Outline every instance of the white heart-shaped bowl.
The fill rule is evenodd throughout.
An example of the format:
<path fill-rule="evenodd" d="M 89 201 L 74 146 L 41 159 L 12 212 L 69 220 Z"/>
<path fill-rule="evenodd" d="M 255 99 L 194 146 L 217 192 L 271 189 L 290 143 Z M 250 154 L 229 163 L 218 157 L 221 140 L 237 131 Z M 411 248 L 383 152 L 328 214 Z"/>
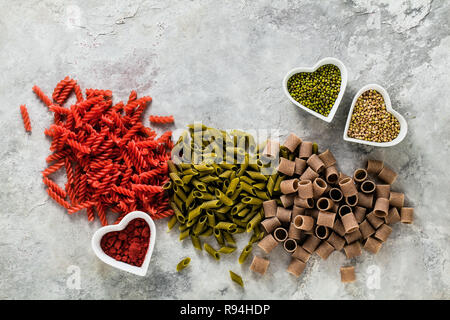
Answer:
<path fill-rule="evenodd" d="M 155 243 L 156 235 L 156 230 L 154 222 L 147 213 L 139 211 L 133 211 L 126 215 L 121 221 L 121 222 L 115 225 L 109 225 L 101 228 L 96 231 L 93 236 L 91 242 L 92 249 L 99 259 L 107 264 L 119 269 L 141 276 L 145 276 L 147 272 L 150 261 Z M 148 249 L 143 263 L 140 267 L 134 266 L 121 261 L 118 261 L 106 254 L 102 249 L 100 243 L 102 238 L 106 233 L 123 230 L 131 220 L 138 219 L 136 218 L 141 218 L 145 220 L 149 226 L 150 230 L 150 237 Z"/>
<path fill-rule="evenodd" d="M 377 84 L 368 84 L 360 89 L 357 93 L 354 98 L 348 115 L 346 124 L 343 136 L 343 139 L 346 141 L 380 147 L 388 147 L 393 146 L 401 142 L 405 137 L 407 133 L 407 123 L 403 116 L 396 111 L 392 108 L 391 101 L 389 95 L 385 89 L 381 86 Z M 398 135 L 394 140 L 387 142 L 375 142 L 352 138 L 347 135 L 348 130 L 353 112 L 354 107 L 359 96 L 363 93 L 369 90 L 376 90 L 382 95 L 385 102 L 386 107 L 386 111 L 394 115 L 400 124 L 400 131 Z"/>
<path fill-rule="evenodd" d="M 284 78 L 282 83 L 283 89 L 286 95 L 291 102 L 300 108 L 320 119 L 321 119 L 327 122 L 331 122 L 336 112 L 344 94 L 347 84 L 348 77 L 347 74 L 347 70 L 344 64 L 340 60 L 330 57 L 328 57 L 323 59 L 316 63 L 316 65 L 311 68 L 307 67 L 301 67 L 295 68 L 289 71 Z M 288 90 L 287 85 L 288 81 L 290 77 L 297 73 L 304 72 L 309 72 L 311 73 L 315 71 L 320 67 L 327 64 L 332 64 L 336 66 L 340 69 L 341 77 L 341 84 L 339 93 L 337 98 L 334 104 L 329 113 L 326 117 L 304 106 L 292 98 Z"/>

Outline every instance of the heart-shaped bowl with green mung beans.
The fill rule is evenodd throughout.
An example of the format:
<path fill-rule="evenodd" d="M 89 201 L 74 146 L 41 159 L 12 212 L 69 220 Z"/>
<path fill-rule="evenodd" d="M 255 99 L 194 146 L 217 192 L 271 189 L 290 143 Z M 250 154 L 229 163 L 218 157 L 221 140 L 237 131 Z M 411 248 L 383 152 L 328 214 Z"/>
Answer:
<path fill-rule="evenodd" d="M 344 64 L 339 60 L 330 56 L 319 61 L 312 67 L 298 67 L 289 71 L 284 78 L 282 84 L 284 92 L 291 102 L 297 106 L 318 118 L 328 122 L 332 121 L 344 94 L 347 84 L 347 70 Z"/>
<path fill-rule="evenodd" d="M 405 119 L 402 115 L 392 108 L 391 101 L 388 92 L 381 86 L 377 84 L 368 84 L 360 89 L 356 94 L 350 108 L 343 136 L 344 140 L 351 142 L 381 147 L 388 147 L 393 146 L 401 142 L 405 137 L 407 133 L 407 123 Z"/>

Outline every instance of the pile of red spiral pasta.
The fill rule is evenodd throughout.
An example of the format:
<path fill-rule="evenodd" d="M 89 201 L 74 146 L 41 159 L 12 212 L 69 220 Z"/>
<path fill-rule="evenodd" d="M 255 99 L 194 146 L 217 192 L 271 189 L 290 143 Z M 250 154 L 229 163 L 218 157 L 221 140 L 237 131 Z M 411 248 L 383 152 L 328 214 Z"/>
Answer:
<path fill-rule="evenodd" d="M 81 89 L 75 80 L 67 77 L 58 83 L 50 99 L 37 85 L 32 88 L 35 93 L 54 115 L 54 123 L 43 132 L 52 139 L 50 149 L 53 153 L 46 158 L 48 166 L 42 173 L 49 196 L 66 209 L 69 214 L 86 210 L 89 221 L 94 221 L 96 213 L 103 226 L 108 224 L 107 213 L 111 211 L 119 214 L 114 219 L 116 224 L 129 212 L 139 210 L 146 212 L 155 219 L 171 216 L 173 212 L 169 205 L 168 194 L 161 187 L 168 179 L 168 168 L 167 164 L 173 144 L 171 138 L 172 132 L 168 131 L 159 136 L 154 130 L 143 125 L 140 118 L 153 98 L 146 96 L 138 98 L 136 92 L 132 91 L 127 102 L 120 102 L 113 104 L 111 90 L 85 89 L 85 98 Z M 51 177 L 53 173 L 64 168 L 67 176 L 67 182 L 64 188 L 60 187 Z M 173 123 L 173 116 L 159 117 L 151 116 L 151 122 L 162 123 Z M 27 131 L 32 131 L 25 105 L 21 109 Z M 76 103 L 70 106 L 63 106 L 72 92 L 76 95 Z"/>

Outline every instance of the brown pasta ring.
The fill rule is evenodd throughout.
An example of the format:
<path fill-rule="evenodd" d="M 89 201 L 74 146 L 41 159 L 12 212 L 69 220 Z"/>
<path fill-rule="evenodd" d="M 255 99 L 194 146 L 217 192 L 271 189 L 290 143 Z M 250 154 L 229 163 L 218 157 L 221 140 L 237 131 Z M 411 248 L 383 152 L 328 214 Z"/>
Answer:
<path fill-rule="evenodd" d="M 357 205 L 358 203 L 358 194 L 356 194 L 351 196 L 345 197 L 345 202 L 348 206 L 353 207 Z"/>
<path fill-rule="evenodd" d="M 375 233 L 375 229 L 372 226 L 368 221 L 369 220 L 364 220 L 359 224 L 359 228 L 362 235 L 362 238 L 365 239 L 371 236 Z"/>
<path fill-rule="evenodd" d="M 296 226 L 292 223 L 290 223 L 288 231 L 288 238 L 289 238 L 297 240 L 301 240 L 302 236 L 302 230 L 299 229 L 295 227 Z"/>
<path fill-rule="evenodd" d="M 361 191 L 366 194 L 370 194 L 374 192 L 376 189 L 376 185 L 373 181 L 369 180 L 364 180 L 360 186 Z"/>
<path fill-rule="evenodd" d="M 276 216 L 277 207 L 277 203 L 276 200 L 269 200 L 263 202 L 263 206 L 265 217 L 267 218 Z M 237 211 L 237 207 L 233 207 L 232 212 L 235 211 Z"/>
<path fill-rule="evenodd" d="M 294 198 L 294 205 L 298 206 L 303 208 L 310 209 L 314 207 L 314 199 L 312 198 L 304 199 L 298 196 Z"/>
<path fill-rule="evenodd" d="M 299 215 L 294 218 L 293 223 L 296 228 L 301 230 L 308 231 L 312 230 L 312 229 L 314 225 L 314 220 L 312 217 L 303 215 Z"/>
<path fill-rule="evenodd" d="M 281 226 L 281 223 L 277 217 L 271 217 L 273 218 L 264 219 L 261 223 L 261 225 L 266 232 L 267 233 L 272 233 L 277 227 Z"/>
<path fill-rule="evenodd" d="M 319 158 L 322 160 L 325 165 L 326 168 L 328 168 L 336 164 L 336 160 L 332 153 L 328 148 L 327 150 L 322 153 L 319 154 Z"/>
<path fill-rule="evenodd" d="M 378 175 L 383 168 L 384 167 L 384 163 L 383 161 L 375 160 L 370 160 L 370 158 L 367 162 L 367 166 L 366 168 L 368 173 Z"/>
<path fill-rule="evenodd" d="M 339 174 L 336 167 L 335 166 L 331 166 L 325 169 L 325 178 L 327 182 L 331 184 L 335 184 L 338 182 Z"/>
<path fill-rule="evenodd" d="M 350 206 L 346 205 L 342 205 L 342 207 L 341 205 L 338 211 L 339 216 L 341 216 L 341 218 L 347 214 L 352 213 L 352 210 Z"/>
<path fill-rule="evenodd" d="M 288 233 L 286 229 L 281 227 L 278 227 L 274 232 L 274 238 L 279 242 L 284 242 L 287 238 L 288 237 Z"/>
<path fill-rule="evenodd" d="M 299 158 L 305 160 L 309 158 L 312 154 L 312 149 L 313 143 L 308 141 L 304 141 L 300 144 L 299 153 Z"/>
<path fill-rule="evenodd" d="M 323 240 L 327 239 L 329 235 L 329 231 L 328 227 L 322 226 L 316 226 L 315 231 L 315 233 L 316 237 L 322 240 Z"/>
<path fill-rule="evenodd" d="M 266 259 L 259 257 L 255 255 L 252 262 L 250 266 L 250 270 L 261 274 L 264 275 L 267 270 L 270 263 L 270 261 Z"/>
<path fill-rule="evenodd" d="M 313 168 L 307 167 L 306 169 L 300 177 L 300 180 L 310 180 L 312 181 L 318 177 L 319 177 L 319 174 L 312 169 Z"/>
<path fill-rule="evenodd" d="M 374 211 L 373 211 L 376 216 L 382 218 L 386 217 L 388 215 L 389 207 L 389 200 L 384 198 L 377 198 L 376 203 L 375 201 Z"/>
<path fill-rule="evenodd" d="M 311 254 L 302 247 L 301 246 L 297 246 L 297 249 L 292 253 L 292 257 L 300 260 L 304 262 L 305 263 L 307 263 L 311 255 Z"/>
<path fill-rule="evenodd" d="M 280 200 L 282 204 L 283 207 L 286 208 L 290 207 L 294 204 L 294 200 L 295 196 L 294 194 L 284 194 L 280 196 Z"/>
<path fill-rule="evenodd" d="M 382 242 L 372 237 L 368 237 L 365 241 L 363 247 L 366 250 L 374 254 L 378 253 L 378 252 L 382 246 Z"/>
<path fill-rule="evenodd" d="M 324 180 L 320 178 L 316 178 L 313 183 L 313 198 L 315 199 L 319 198 L 322 194 L 324 194 L 327 188 L 327 184 Z"/>
<path fill-rule="evenodd" d="M 348 197 L 356 194 L 357 192 L 357 190 L 352 178 L 348 177 L 346 177 L 339 181 L 339 186 L 341 190 L 344 197 Z"/>
<path fill-rule="evenodd" d="M 331 190 L 330 188 L 329 195 L 330 199 L 334 201 L 335 202 L 339 202 L 343 199 L 343 195 L 340 189 L 336 188 L 332 188 Z"/>
<path fill-rule="evenodd" d="M 320 211 L 317 220 L 317 225 L 333 228 L 336 214 L 334 213 L 324 211 Z"/>
<path fill-rule="evenodd" d="M 287 269 L 287 271 L 296 277 L 299 277 L 302 273 L 304 270 L 306 266 L 306 263 L 298 259 L 294 258 L 292 258 L 290 263 Z"/>
<path fill-rule="evenodd" d="M 361 207 L 368 208 L 372 208 L 373 206 L 373 194 L 368 194 L 360 192 L 358 192 L 358 200 L 357 205 Z"/>
<path fill-rule="evenodd" d="M 377 198 L 382 198 L 389 199 L 390 193 L 390 185 L 386 184 L 382 185 L 376 185 L 375 193 Z"/>
<path fill-rule="evenodd" d="M 389 198 L 389 202 L 390 206 L 399 208 L 403 207 L 404 203 L 404 193 L 396 192 L 391 191 L 390 194 Z"/>
<path fill-rule="evenodd" d="M 316 206 L 317 208 L 322 211 L 328 211 L 332 209 L 334 204 L 333 201 L 325 197 L 324 197 L 317 199 Z"/>
<path fill-rule="evenodd" d="M 269 253 L 277 246 L 279 242 L 274 238 L 272 234 L 268 234 L 262 239 L 258 242 L 258 247 L 262 249 L 265 253 Z"/>
<path fill-rule="evenodd" d="M 292 211 L 283 207 L 277 207 L 277 211 L 276 216 L 280 221 L 282 223 L 288 223 L 291 221 L 291 217 Z"/>
<path fill-rule="evenodd" d="M 341 282 L 345 283 L 354 282 L 356 279 L 355 270 L 353 266 L 350 266 L 346 267 L 342 267 L 340 268 L 341 278 Z"/>
<path fill-rule="evenodd" d="M 297 246 L 297 242 L 293 239 L 288 238 L 288 239 L 285 240 L 283 245 L 285 250 L 290 253 L 292 253 L 296 250 Z"/>
<path fill-rule="evenodd" d="M 389 168 L 387 167 L 383 167 L 383 168 L 379 173 L 377 177 L 390 185 L 394 183 L 398 176 L 398 174 Z"/>
<path fill-rule="evenodd" d="M 280 189 L 283 194 L 289 194 L 294 193 L 298 191 L 298 187 L 299 181 L 298 179 L 290 179 L 288 180 L 283 180 L 280 184 Z"/>
<path fill-rule="evenodd" d="M 311 254 L 312 253 L 313 253 L 321 242 L 321 240 L 314 235 L 309 235 L 307 239 L 305 241 L 302 246 L 305 250 Z"/>
<path fill-rule="evenodd" d="M 298 175 L 302 175 L 305 170 L 307 165 L 305 160 L 299 158 L 295 158 L 295 168 L 294 173 Z"/>
<path fill-rule="evenodd" d="M 315 253 L 324 260 L 326 260 L 329 256 L 331 253 L 335 251 L 334 247 L 326 241 L 323 241 L 318 247 L 315 252 L 317 252 Z"/>
<path fill-rule="evenodd" d="M 283 145 L 291 152 L 294 152 L 297 147 L 302 143 L 302 139 L 293 133 L 290 133 L 290 134 L 285 141 Z"/>
<path fill-rule="evenodd" d="M 312 154 L 308 159 L 307 162 L 308 166 L 310 166 L 314 171 L 318 173 L 322 172 L 325 168 L 325 166 L 322 160 L 316 154 Z"/>
<path fill-rule="evenodd" d="M 403 207 L 401 210 L 400 214 L 401 220 L 402 223 L 409 224 L 413 223 L 414 215 L 414 208 L 408 207 Z"/>
<path fill-rule="evenodd" d="M 298 182 L 297 187 L 299 197 L 303 198 L 304 199 L 313 198 L 314 193 L 313 192 L 313 183 L 309 180 L 302 180 Z"/>
<path fill-rule="evenodd" d="M 353 180 L 358 183 L 362 183 L 364 181 L 368 178 L 368 172 L 364 169 L 360 168 L 356 170 L 355 171 L 353 176 Z"/>

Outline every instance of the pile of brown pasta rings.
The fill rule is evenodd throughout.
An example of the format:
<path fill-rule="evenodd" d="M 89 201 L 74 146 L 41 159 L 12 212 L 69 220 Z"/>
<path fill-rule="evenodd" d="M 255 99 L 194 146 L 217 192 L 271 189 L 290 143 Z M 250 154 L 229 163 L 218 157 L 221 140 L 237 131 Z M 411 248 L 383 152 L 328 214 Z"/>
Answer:
<path fill-rule="evenodd" d="M 348 259 L 362 255 L 362 248 L 373 254 L 378 252 L 391 234 L 393 225 L 398 222 L 409 224 L 413 222 L 413 208 L 404 206 L 405 198 L 403 193 L 392 190 L 391 186 L 398 174 L 378 160 L 368 160 L 366 168 L 356 169 L 352 176 L 345 175 L 338 169 L 336 160 L 330 150 L 320 151 L 317 144 L 303 140 L 291 132 L 283 144 L 269 139 L 258 146 L 252 136 L 244 132 L 236 130 L 229 132 L 200 125 L 190 125 L 188 130 L 180 138 L 174 148 L 169 166 L 171 181 L 163 187 L 171 192 L 171 205 L 175 213 L 168 223 L 169 230 L 179 223 L 180 240 L 190 238 L 194 247 L 205 251 L 218 260 L 221 254 L 228 254 L 237 250 L 233 236 L 240 233 L 253 232 L 250 240 L 238 257 L 242 264 L 251 253 L 254 243 L 260 248 L 261 254 L 254 254 L 249 270 L 262 274 L 266 272 L 270 263 L 267 255 L 280 244 L 291 257 L 286 270 L 296 277 L 300 276 L 313 253 L 326 260 L 334 251 L 343 251 Z M 342 266 L 340 279 L 344 282 L 351 282 L 355 280 L 354 266 Z M 210 236 L 215 239 L 216 244 L 207 242 Z M 203 245 L 201 238 L 205 238 Z"/>

